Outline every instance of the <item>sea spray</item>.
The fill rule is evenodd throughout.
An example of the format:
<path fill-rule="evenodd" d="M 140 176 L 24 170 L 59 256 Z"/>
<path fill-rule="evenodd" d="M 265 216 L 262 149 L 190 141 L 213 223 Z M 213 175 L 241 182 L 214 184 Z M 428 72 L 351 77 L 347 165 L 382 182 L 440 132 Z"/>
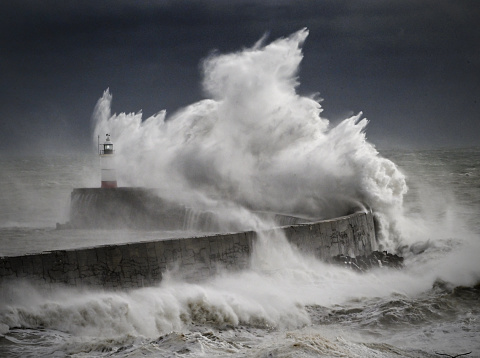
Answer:
<path fill-rule="evenodd" d="M 203 87 L 210 98 L 190 105 L 167 117 L 164 111 L 143 121 L 141 113 L 111 115 L 111 94 L 107 90 L 97 104 L 93 117 L 95 141 L 98 135 L 111 134 L 117 149 L 119 182 L 123 185 L 154 187 L 176 200 L 194 206 L 205 206 L 206 202 L 226 201 L 232 203 L 231 207 L 242 207 L 250 210 L 271 211 L 316 219 L 340 216 L 361 208 L 372 208 L 378 220 L 382 248 L 394 250 L 398 245 L 400 232 L 394 220 L 402 210 L 403 196 L 407 189 L 404 176 L 390 160 L 381 157 L 373 146 L 366 141 L 365 128 L 368 122 L 359 115 L 348 118 L 336 126 L 330 126 L 329 121 L 320 116 L 322 109 L 315 95 L 303 96 L 297 93 L 299 65 L 303 57 L 301 47 L 309 32 L 304 28 L 288 37 L 265 44 L 261 41 L 254 46 L 232 54 L 214 54 L 203 61 Z"/>

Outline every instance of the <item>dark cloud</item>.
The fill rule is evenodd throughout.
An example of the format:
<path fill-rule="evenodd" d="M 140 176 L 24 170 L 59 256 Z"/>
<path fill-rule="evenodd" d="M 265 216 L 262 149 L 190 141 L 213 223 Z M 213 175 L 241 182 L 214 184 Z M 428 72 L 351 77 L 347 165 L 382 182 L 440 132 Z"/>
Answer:
<path fill-rule="evenodd" d="M 305 57 L 300 74 L 300 93 L 321 92 L 326 117 L 335 120 L 351 112 L 362 111 L 371 121 L 368 136 L 373 142 L 425 146 L 480 144 L 476 134 L 480 131 L 479 115 L 480 41 L 480 7 L 476 1 L 272 1 L 202 1 L 18 1 L 1 4 L 0 15 L 0 95 L 0 149 L 6 150 L 19 143 L 53 143 L 60 146 L 64 137 L 73 137 L 77 147 L 87 147 L 90 139 L 90 116 L 97 99 L 108 86 L 114 94 L 114 111 L 143 111 L 148 116 L 162 109 L 170 111 L 202 98 L 199 62 L 212 51 L 229 52 L 253 45 L 265 32 L 270 39 L 285 36 L 306 26 L 311 30 L 304 48 Z"/>

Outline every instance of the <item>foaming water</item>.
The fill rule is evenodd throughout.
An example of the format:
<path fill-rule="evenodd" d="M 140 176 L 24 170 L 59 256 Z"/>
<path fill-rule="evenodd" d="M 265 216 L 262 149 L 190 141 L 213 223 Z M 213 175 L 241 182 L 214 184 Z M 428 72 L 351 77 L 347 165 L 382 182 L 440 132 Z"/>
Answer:
<path fill-rule="evenodd" d="M 410 349 L 449 348 L 435 340 L 442 334 L 435 332 L 435 327 L 443 325 L 450 330 L 449 321 L 456 321 L 461 316 L 457 334 L 460 339 L 462 331 L 472 335 L 480 332 L 475 322 L 480 294 L 478 289 L 452 290 L 459 281 L 458 277 L 448 283 L 439 283 L 442 275 L 437 269 L 442 263 L 436 251 L 429 249 L 423 253 L 431 258 L 408 263 L 404 270 L 376 270 L 362 274 L 327 264 L 299 253 L 288 244 L 282 231 L 260 238 L 255 250 L 250 269 L 239 272 L 225 272 L 204 282 L 194 283 L 183 280 L 181 271 L 168 273 L 160 285 L 125 292 L 95 291 L 70 288 L 57 288 L 52 291 L 17 282 L 2 291 L 0 319 L 4 333 L 16 340 L 15 327 L 32 328 L 29 332 L 21 331 L 22 335 L 47 335 L 46 350 L 56 349 L 66 353 L 91 351 L 98 355 L 104 349 L 119 356 L 139 356 L 182 351 L 194 354 L 220 355 L 228 353 L 241 355 L 248 352 L 278 352 L 286 356 L 308 348 L 305 356 L 344 354 L 359 357 L 367 353 L 389 358 L 392 349 L 399 354 L 406 354 L 401 348 L 387 345 L 400 342 L 414 330 L 426 335 L 422 341 L 409 342 Z M 472 286 L 477 282 L 472 279 L 463 283 Z M 469 347 L 478 349 L 473 339 Z M 425 330 L 434 330 L 429 337 Z M 441 254 L 448 259 L 449 252 Z M 438 266 L 432 270 L 432 261 Z M 395 331 L 394 340 L 389 337 Z M 39 352 L 37 346 L 31 352 Z"/>

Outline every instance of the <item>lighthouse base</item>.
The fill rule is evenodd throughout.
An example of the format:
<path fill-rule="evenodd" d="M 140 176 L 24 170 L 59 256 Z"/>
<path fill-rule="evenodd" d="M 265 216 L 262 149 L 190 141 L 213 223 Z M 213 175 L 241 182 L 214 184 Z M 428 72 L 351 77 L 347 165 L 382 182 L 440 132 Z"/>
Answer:
<path fill-rule="evenodd" d="M 64 225 L 60 225 L 59 228 L 85 229 L 117 229 L 122 228 L 148 230 L 190 230 L 206 232 L 230 232 L 243 231 L 252 228 L 244 223 L 239 222 L 233 217 L 229 217 L 204 208 L 193 207 L 177 203 L 164 198 L 160 197 L 155 189 L 124 187 L 118 188 L 112 187 L 107 190 L 100 188 L 77 188 L 71 193 L 70 222 Z M 311 220 L 268 212 L 257 212 L 257 215 L 266 218 L 280 226 L 304 223 Z"/>
<path fill-rule="evenodd" d="M 116 228 L 145 229 L 169 229 L 178 228 L 185 209 L 184 207 L 170 202 L 160 198 L 156 195 L 154 190 L 143 188 L 116 188 L 116 181 L 102 181 L 102 188 L 75 188 L 71 194 L 70 217 L 69 227 L 78 229 L 89 228 L 111 229 Z"/>
<path fill-rule="evenodd" d="M 117 188 L 117 181 L 102 181 L 101 184 L 101 188 L 105 189 L 106 188 Z"/>

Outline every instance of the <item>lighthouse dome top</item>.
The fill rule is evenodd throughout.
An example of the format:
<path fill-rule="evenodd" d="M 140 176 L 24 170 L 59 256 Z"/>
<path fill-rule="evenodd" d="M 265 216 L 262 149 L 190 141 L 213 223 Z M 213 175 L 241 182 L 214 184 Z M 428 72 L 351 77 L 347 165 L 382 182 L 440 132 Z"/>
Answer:
<path fill-rule="evenodd" d="M 106 138 L 104 143 L 103 144 L 103 149 L 101 152 L 101 154 L 113 154 L 114 150 L 113 149 L 113 142 L 112 142 L 109 134 L 106 134 Z"/>

